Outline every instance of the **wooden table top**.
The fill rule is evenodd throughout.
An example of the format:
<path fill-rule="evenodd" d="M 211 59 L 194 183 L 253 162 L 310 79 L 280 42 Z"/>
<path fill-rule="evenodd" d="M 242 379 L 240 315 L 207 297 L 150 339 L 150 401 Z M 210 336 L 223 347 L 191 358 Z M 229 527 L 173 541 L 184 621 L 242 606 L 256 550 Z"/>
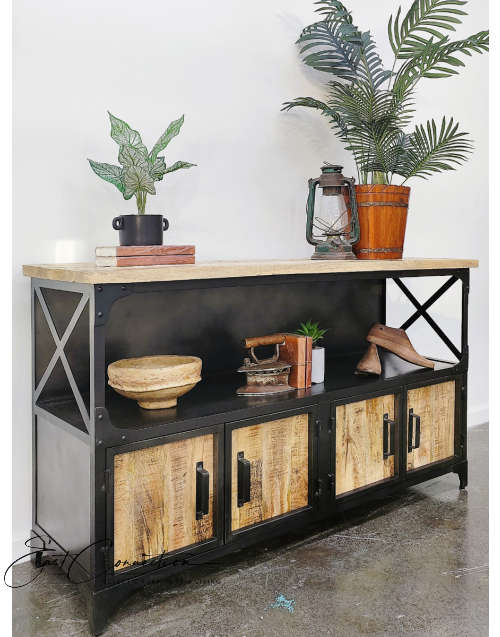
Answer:
<path fill-rule="evenodd" d="M 350 260 L 346 261 L 299 259 L 289 260 L 202 261 L 189 265 L 138 266 L 132 267 L 98 267 L 91 263 L 23 265 L 23 274 L 28 277 L 67 282 L 94 284 L 192 280 L 259 276 L 364 272 L 439 269 L 453 269 L 476 268 L 480 265 L 477 260 L 444 258 L 445 259 L 419 258 L 406 258 L 398 260 Z"/>

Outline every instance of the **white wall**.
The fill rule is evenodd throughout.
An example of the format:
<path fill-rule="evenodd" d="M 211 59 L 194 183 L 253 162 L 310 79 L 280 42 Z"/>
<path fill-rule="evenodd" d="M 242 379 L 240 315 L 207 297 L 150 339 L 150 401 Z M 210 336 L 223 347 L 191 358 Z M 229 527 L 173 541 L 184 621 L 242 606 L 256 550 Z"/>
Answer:
<path fill-rule="evenodd" d="M 13 374 L 14 558 L 22 554 L 30 528 L 31 474 L 30 339 L 29 281 L 20 274 L 23 263 L 92 261 L 95 245 L 116 245 L 117 237 L 110 224 L 113 216 L 135 212 L 134 200 L 125 202 L 117 190 L 94 175 L 85 158 L 116 164 L 118 148 L 109 136 L 108 110 L 138 130 L 149 148 L 170 122 L 185 113 L 185 126 L 166 150 L 166 163 L 182 159 L 199 166 L 167 176 L 147 203 L 147 212 L 165 215 L 170 221 L 168 243 L 196 243 L 198 259 L 299 258 L 309 257 L 312 248 L 305 241 L 305 205 L 308 178 L 317 176 L 324 159 L 343 163 L 346 175 L 356 174 L 353 162 L 331 133 L 326 119 L 316 112 L 298 108 L 288 114 L 280 113 L 281 103 L 306 94 L 323 99 L 326 76 L 302 65 L 295 42 L 302 28 L 315 19 L 313 0 L 256 0 L 248 5 L 230 0 L 178 2 L 171 0 L 142 0 L 140 4 L 119 0 L 87 0 L 82 4 L 57 0 L 16 0 L 14 7 L 14 231 L 13 256 L 14 365 Z M 487 55 L 474 55 L 458 78 L 420 83 L 417 100 L 417 120 L 453 115 L 475 141 L 476 153 L 460 171 L 434 176 L 431 181 L 413 180 L 405 256 L 480 258 L 481 268 L 472 272 L 470 319 L 470 421 L 487 419 L 487 248 Z M 392 62 L 386 33 L 388 16 L 398 8 L 400 0 L 352 0 L 348 3 L 360 28 L 372 30 L 387 65 Z M 464 36 L 488 27 L 487 0 L 474 0 L 474 9 L 457 35 Z M 459 308 L 444 300 L 435 316 L 443 328 L 458 331 Z M 418 349 L 431 354 L 439 345 L 417 325 L 410 333 Z M 401 295 L 391 291 L 396 303 L 394 320 L 411 310 L 400 305 Z"/>

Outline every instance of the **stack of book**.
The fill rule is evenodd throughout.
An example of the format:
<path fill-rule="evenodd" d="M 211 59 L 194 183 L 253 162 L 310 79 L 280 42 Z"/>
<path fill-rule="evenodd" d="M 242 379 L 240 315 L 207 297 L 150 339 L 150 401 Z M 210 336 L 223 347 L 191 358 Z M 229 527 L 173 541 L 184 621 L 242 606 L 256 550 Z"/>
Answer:
<path fill-rule="evenodd" d="M 195 246 L 190 245 L 178 246 L 155 245 L 153 246 L 130 246 L 108 247 L 97 247 L 95 253 L 96 257 L 95 260 L 96 266 L 105 267 L 119 267 L 142 266 L 183 264 L 195 264 Z"/>
<path fill-rule="evenodd" d="M 292 365 L 288 381 L 289 386 L 296 388 L 304 388 L 311 387 L 312 353 L 312 338 L 295 334 L 285 333 L 285 344 L 280 346 L 280 360 L 284 361 Z"/>

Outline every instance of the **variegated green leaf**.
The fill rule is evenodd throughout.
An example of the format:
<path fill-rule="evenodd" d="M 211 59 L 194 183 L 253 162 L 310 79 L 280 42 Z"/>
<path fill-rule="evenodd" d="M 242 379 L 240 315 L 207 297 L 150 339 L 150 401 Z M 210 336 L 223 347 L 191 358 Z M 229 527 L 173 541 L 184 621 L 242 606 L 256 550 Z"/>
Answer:
<path fill-rule="evenodd" d="M 179 169 L 186 169 L 191 167 L 196 166 L 196 164 L 192 164 L 187 162 L 179 161 L 173 165 L 166 169 L 164 174 L 170 173 L 175 171 Z"/>
<path fill-rule="evenodd" d="M 165 162 L 164 157 L 157 157 L 153 164 L 149 162 L 149 172 L 154 181 L 163 180 L 163 175 L 167 172 L 167 168 Z"/>
<path fill-rule="evenodd" d="M 147 148 L 142 142 L 140 134 L 136 131 L 132 129 L 123 121 L 115 117 L 108 111 L 111 123 L 111 136 L 115 142 L 122 146 L 130 146 L 138 150 L 147 156 Z"/>
<path fill-rule="evenodd" d="M 180 118 L 172 122 L 161 136 L 153 148 L 149 156 L 149 160 L 153 162 L 157 159 L 158 153 L 162 151 L 168 145 L 172 138 L 179 134 L 182 125 L 184 121 L 184 115 Z"/>
<path fill-rule="evenodd" d="M 112 165 L 105 163 L 100 163 L 89 159 L 89 162 L 94 172 L 104 180 L 116 186 L 120 191 L 123 194 L 125 190 L 122 179 L 123 169 L 119 166 Z"/>
<path fill-rule="evenodd" d="M 154 185 L 154 181 L 149 172 L 140 166 L 129 166 L 124 173 L 125 195 L 128 198 L 140 191 L 145 191 L 151 194 L 156 194 Z"/>
<path fill-rule="evenodd" d="M 131 146 L 121 146 L 120 149 L 118 158 L 121 164 L 126 167 L 133 166 L 140 166 L 147 170 L 147 160 L 143 153 L 135 148 Z"/>

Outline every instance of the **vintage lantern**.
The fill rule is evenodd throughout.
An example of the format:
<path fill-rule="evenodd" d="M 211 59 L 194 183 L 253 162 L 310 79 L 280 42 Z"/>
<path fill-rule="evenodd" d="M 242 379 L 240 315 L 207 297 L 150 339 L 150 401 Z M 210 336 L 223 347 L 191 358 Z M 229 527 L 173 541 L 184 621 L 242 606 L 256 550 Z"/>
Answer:
<path fill-rule="evenodd" d="M 309 179 L 309 193 L 306 210 L 307 216 L 306 236 L 308 243 L 315 246 L 315 251 L 311 259 L 356 259 L 351 246 L 358 242 L 360 235 L 354 182 L 354 178 L 345 178 L 341 172 L 343 167 L 325 162 L 325 166 L 321 167 L 322 173 L 318 179 Z M 347 186 L 350 200 L 350 214 L 347 209 L 342 186 Z M 317 184 L 322 190 L 321 198 L 317 201 L 315 196 Z M 314 236 L 314 230 L 318 231 L 322 239 Z"/>

